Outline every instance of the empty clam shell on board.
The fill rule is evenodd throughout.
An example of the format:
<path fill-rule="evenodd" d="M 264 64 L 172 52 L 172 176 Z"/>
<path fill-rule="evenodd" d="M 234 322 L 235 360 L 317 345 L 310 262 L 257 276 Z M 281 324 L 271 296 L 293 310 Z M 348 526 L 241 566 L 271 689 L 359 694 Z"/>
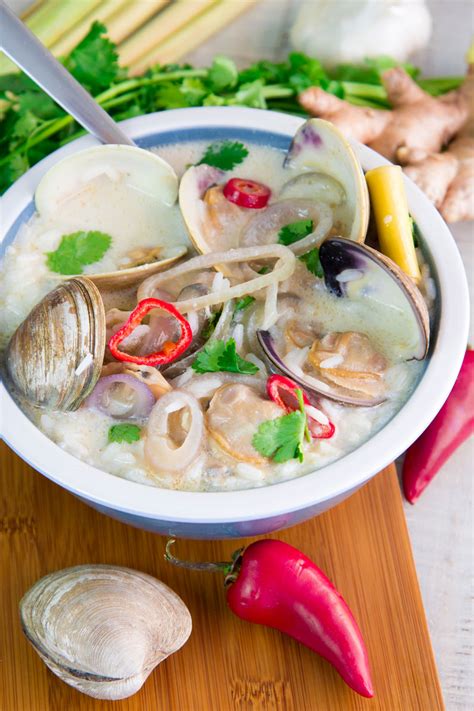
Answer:
<path fill-rule="evenodd" d="M 56 410 L 75 410 L 91 391 L 100 375 L 106 343 L 106 330 L 104 306 L 98 288 L 87 278 L 77 277 L 61 284 L 47 295 L 36 305 L 14 333 L 7 348 L 5 361 L 7 373 L 16 391 L 33 405 Z"/>
<path fill-rule="evenodd" d="M 164 583 L 146 574 L 126 568 L 104 565 L 84 565 L 57 571 L 39 580 L 26 594 L 20 602 L 20 614 L 23 631 L 46 665 L 61 679 L 81 692 L 96 698 L 114 700 L 128 697 L 139 690 L 153 669 L 186 642 L 191 632 L 192 624 L 190 613 L 181 598 Z"/>

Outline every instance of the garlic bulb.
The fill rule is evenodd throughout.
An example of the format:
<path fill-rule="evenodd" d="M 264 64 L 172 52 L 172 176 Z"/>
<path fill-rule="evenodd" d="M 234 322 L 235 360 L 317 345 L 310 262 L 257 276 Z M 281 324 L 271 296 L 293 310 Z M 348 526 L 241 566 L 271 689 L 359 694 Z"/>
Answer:
<path fill-rule="evenodd" d="M 177 594 L 162 582 L 146 574 L 126 568 L 104 565 L 84 565 L 58 571 L 42 578 L 26 593 L 20 603 L 20 616 L 24 633 L 47 666 L 64 681 L 78 690 L 92 697 L 112 700 L 125 698 L 138 691 L 155 667 L 184 644 L 190 635 L 192 625 L 189 611 Z"/>
<path fill-rule="evenodd" d="M 405 61 L 407 57 L 427 44 L 431 33 L 431 18 L 425 0 L 351 0 L 351 2 L 336 2 L 332 0 L 305 0 L 290 34 L 291 44 L 298 50 L 318 58 L 324 65 L 331 66 L 341 63 L 354 63 L 361 62 L 367 57 L 389 55 L 399 61 Z"/>

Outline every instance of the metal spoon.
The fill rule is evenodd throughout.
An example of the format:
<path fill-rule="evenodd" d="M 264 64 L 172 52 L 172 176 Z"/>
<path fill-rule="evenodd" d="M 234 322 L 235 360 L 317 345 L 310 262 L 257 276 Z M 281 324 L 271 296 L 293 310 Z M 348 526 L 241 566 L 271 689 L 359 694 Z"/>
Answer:
<path fill-rule="evenodd" d="M 14 14 L 4 2 L 0 0 L 0 48 L 36 83 L 82 126 L 104 143 L 134 145 L 134 141 L 126 135 L 106 112 L 66 69 L 54 57 L 35 36 Z"/>

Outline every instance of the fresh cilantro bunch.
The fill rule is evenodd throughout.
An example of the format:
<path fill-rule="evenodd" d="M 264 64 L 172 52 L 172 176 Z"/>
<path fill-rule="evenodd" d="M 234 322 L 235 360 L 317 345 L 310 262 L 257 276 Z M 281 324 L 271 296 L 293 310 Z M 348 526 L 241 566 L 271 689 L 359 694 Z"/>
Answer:
<path fill-rule="evenodd" d="M 205 346 L 198 354 L 191 367 L 198 373 L 217 372 L 221 371 L 245 374 L 254 374 L 258 372 L 258 368 L 252 363 L 247 361 L 237 354 L 235 340 L 232 338 L 226 341 L 216 339 Z"/>
<path fill-rule="evenodd" d="M 388 57 L 375 58 L 357 66 L 346 65 L 327 72 L 317 59 L 296 52 L 290 53 L 284 62 L 259 61 L 240 71 L 230 58 L 218 54 L 209 68 L 194 68 L 189 65 L 172 64 L 152 67 L 139 77 L 129 77 L 126 69 L 119 67 L 117 49 L 114 43 L 108 39 L 106 26 L 94 21 L 88 33 L 70 54 L 62 60 L 72 74 L 117 121 L 160 110 L 199 106 L 229 106 L 240 105 L 282 111 L 305 116 L 298 102 L 298 93 L 311 86 L 318 86 L 333 94 L 358 104 L 378 108 L 388 108 L 386 93 L 380 78 L 382 71 L 398 63 Z M 4 191 L 31 166 L 53 151 L 84 133 L 82 128 L 23 73 L 0 76 L 0 192 Z M 422 88 L 434 95 L 456 88 L 462 81 L 461 77 L 419 80 Z M 405 66 L 412 74 L 416 74 L 415 67 Z"/>

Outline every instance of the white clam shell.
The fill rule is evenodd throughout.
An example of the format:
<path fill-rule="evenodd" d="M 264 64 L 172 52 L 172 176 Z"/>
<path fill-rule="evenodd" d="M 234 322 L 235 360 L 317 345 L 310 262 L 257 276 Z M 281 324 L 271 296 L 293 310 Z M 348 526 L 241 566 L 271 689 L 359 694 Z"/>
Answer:
<path fill-rule="evenodd" d="M 192 625 L 190 613 L 181 598 L 164 583 L 146 574 L 127 568 L 104 565 L 83 565 L 54 572 L 38 581 L 25 595 L 20 603 L 21 622 L 25 635 L 48 667 L 64 681 L 78 690 L 94 698 L 115 700 L 128 697 L 138 691 L 154 668 L 184 644 L 191 633 Z"/>

